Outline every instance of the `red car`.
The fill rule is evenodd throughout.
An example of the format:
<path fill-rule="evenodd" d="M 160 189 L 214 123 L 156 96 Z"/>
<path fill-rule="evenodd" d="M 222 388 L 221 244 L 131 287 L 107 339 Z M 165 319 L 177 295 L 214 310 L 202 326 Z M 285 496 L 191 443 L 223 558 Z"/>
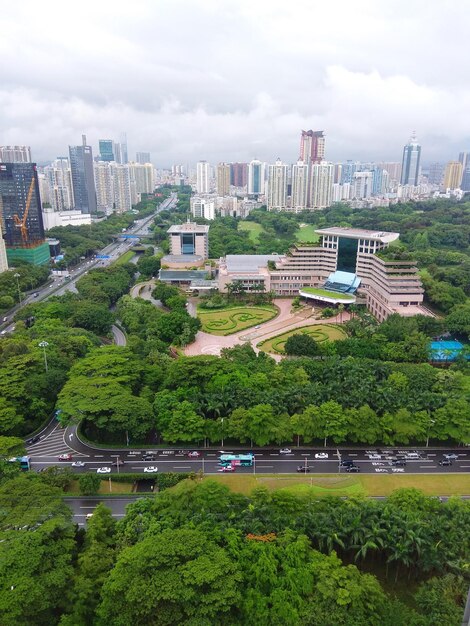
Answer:
<path fill-rule="evenodd" d="M 72 458 L 72 454 L 62 454 L 58 456 L 58 460 L 61 461 L 71 461 L 73 457 Z"/>
<path fill-rule="evenodd" d="M 191 451 L 187 453 L 187 456 L 191 458 L 197 458 L 201 456 L 201 453 L 197 451 Z"/>
<path fill-rule="evenodd" d="M 226 466 L 224 466 L 218 469 L 218 472 L 233 472 L 235 471 L 235 467 L 230 465 Z"/>

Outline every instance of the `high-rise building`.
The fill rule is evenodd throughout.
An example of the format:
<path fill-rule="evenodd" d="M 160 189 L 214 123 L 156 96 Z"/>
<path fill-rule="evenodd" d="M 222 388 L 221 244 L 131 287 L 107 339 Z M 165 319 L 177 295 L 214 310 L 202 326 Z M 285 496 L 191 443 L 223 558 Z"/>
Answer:
<path fill-rule="evenodd" d="M 139 164 L 146 164 L 151 162 L 150 152 L 137 152 L 136 155 L 136 162 Z"/>
<path fill-rule="evenodd" d="M 390 177 L 388 171 L 380 167 L 375 167 L 371 170 L 373 179 L 372 180 L 372 195 L 383 195 L 388 191 L 389 187 L 389 181 Z"/>
<path fill-rule="evenodd" d="M 462 179 L 463 170 L 462 163 L 458 161 L 451 161 L 447 163 L 446 168 L 444 174 L 444 184 L 443 182 L 444 189 L 451 189 L 451 190 L 460 188 L 461 183 Z"/>
<path fill-rule="evenodd" d="M 255 159 L 250 162 L 248 166 L 248 195 L 255 195 L 253 196 L 263 195 L 265 191 L 265 164 L 260 161 Z"/>
<path fill-rule="evenodd" d="M 28 146 L 0 146 L 0 162 L 7 163 L 31 163 L 32 160 L 31 155 L 31 148 Z"/>
<path fill-rule="evenodd" d="M 110 167 L 113 173 L 114 206 L 116 213 L 123 213 L 132 210 L 131 184 L 129 166 L 127 165 L 112 163 Z"/>
<path fill-rule="evenodd" d="M 0 274 L 8 269 L 7 255 L 6 253 L 5 242 L 3 238 L 2 232 L 2 228 L 1 219 L 0 221 Z"/>
<path fill-rule="evenodd" d="M 467 168 L 463 173 L 461 185 L 460 187 L 462 191 L 469 192 L 470 190 L 470 162 L 467 162 Z"/>
<path fill-rule="evenodd" d="M 83 213 L 95 214 L 97 210 L 97 205 L 94 180 L 93 161 L 92 148 L 86 144 L 86 136 L 82 135 L 82 146 L 69 146 L 70 161 L 75 208 L 79 209 Z"/>
<path fill-rule="evenodd" d="M 190 205 L 191 213 L 194 218 L 203 218 L 207 220 L 211 220 L 215 219 L 215 203 L 213 198 L 193 196 L 190 200 Z"/>
<path fill-rule="evenodd" d="M 210 189 L 210 164 L 204 160 L 197 163 L 196 182 L 196 190 L 198 194 L 209 193 Z"/>
<path fill-rule="evenodd" d="M 439 185 L 443 182 L 444 164 L 438 162 L 434 162 L 429 165 L 428 178 L 429 184 Z"/>
<path fill-rule="evenodd" d="M 463 171 L 465 171 L 470 164 L 470 156 L 468 152 L 464 151 L 459 153 L 459 157 L 458 159 L 462 166 Z"/>
<path fill-rule="evenodd" d="M 341 164 L 341 177 L 339 181 L 341 185 L 348 183 L 350 184 L 353 182 L 353 178 L 356 171 L 361 171 L 362 166 L 360 162 L 355 162 L 348 160 L 350 161 L 345 162 Z"/>
<path fill-rule="evenodd" d="M 353 178 L 350 194 L 350 199 L 365 199 L 369 198 L 372 194 L 373 188 L 373 172 L 369 171 L 362 171 L 360 172 L 355 172 Z"/>
<path fill-rule="evenodd" d="M 415 133 L 413 133 L 408 144 L 404 145 L 403 153 L 401 177 L 401 185 L 405 185 L 418 186 L 420 171 L 421 147 L 417 141 Z"/>
<path fill-rule="evenodd" d="M 283 162 L 279 158 L 274 165 L 269 165 L 268 172 L 267 205 L 268 211 L 275 210 L 285 210 L 287 207 L 287 188 L 288 168 L 287 164 L 281 163 Z"/>
<path fill-rule="evenodd" d="M 230 184 L 234 186 L 239 188 L 247 186 L 248 174 L 248 164 L 235 162 L 230 164 Z"/>
<path fill-rule="evenodd" d="M 0 213 L 2 221 L 2 229 L 7 251 L 8 263 L 13 265 L 15 260 L 21 259 L 26 260 L 34 264 L 43 264 L 49 260 L 49 248 L 44 242 L 44 232 L 37 169 L 35 163 L 6 163 L 0 165 Z"/>
<path fill-rule="evenodd" d="M 60 211 L 71 210 L 74 204 L 70 163 L 68 157 L 59 157 L 49 166 L 44 167 L 44 173 L 48 188 L 48 195 L 49 201 L 54 211 Z M 44 204 L 45 198 L 41 191 L 41 199 Z"/>
<path fill-rule="evenodd" d="M 325 208 L 331 205 L 332 199 L 332 194 L 334 171 L 334 164 L 324 161 L 320 163 L 313 163 L 310 167 L 310 180 L 309 187 L 310 207 L 315 209 L 320 208 Z"/>
<path fill-rule="evenodd" d="M 399 183 L 401 176 L 401 162 L 377 162 L 377 167 L 388 172 L 389 176 L 390 183 Z"/>
<path fill-rule="evenodd" d="M 301 130 L 300 155 L 300 159 L 306 163 L 319 163 L 324 160 L 325 154 L 325 142 L 324 131 L 315 131 L 311 130 L 305 131 Z"/>
<path fill-rule="evenodd" d="M 100 139 L 99 142 L 99 160 L 105 162 L 111 162 L 115 161 L 114 148 L 114 144 L 113 140 L 109 139 Z"/>
<path fill-rule="evenodd" d="M 145 163 L 129 163 L 131 185 L 134 180 L 136 192 L 139 194 L 143 193 L 148 194 L 152 193 L 155 188 L 155 171 L 153 165 L 148 161 Z"/>
<path fill-rule="evenodd" d="M 108 215 L 112 213 L 114 209 L 114 185 L 113 172 L 108 162 L 101 161 L 94 164 L 94 173 L 96 193 L 98 211 Z"/>
<path fill-rule="evenodd" d="M 230 192 L 230 165 L 225 163 L 220 163 L 217 165 L 216 176 L 216 186 L 217 192 L 219 196 L 228 196 Z"/>
<path fill-rule="evenodd" d="M 291 205 L 292 211 L 299 212 L 308 207 L 308 188 L 309 186 L 308 165 L 304 162 L 300 160 L 292 166 L 292 182 Z"/>

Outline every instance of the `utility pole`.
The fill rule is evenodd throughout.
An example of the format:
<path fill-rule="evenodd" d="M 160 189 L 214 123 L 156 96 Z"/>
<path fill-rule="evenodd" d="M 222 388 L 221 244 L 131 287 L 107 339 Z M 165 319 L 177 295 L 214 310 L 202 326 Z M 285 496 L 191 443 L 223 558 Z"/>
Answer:
<path fill-rule="evenodd" d="M 45 369 L 46 373 L 48 372 L 48 368 L 46 351 L 46 347 L 48 347 L 49 343 L 46 341 L 41 341 L 38 345 L 43 348 L 44 355 Z"/>

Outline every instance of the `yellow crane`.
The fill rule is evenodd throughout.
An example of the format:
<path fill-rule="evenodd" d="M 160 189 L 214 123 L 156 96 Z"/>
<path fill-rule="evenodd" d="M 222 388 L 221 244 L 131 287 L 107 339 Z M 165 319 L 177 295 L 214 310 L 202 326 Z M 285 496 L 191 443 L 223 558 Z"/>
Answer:
<path fill-rule="evenodd" d="M 28 191 L 25 209 L 24 213 L 21 220 L 17 214 L 14 215 L 14 222 L 16 227 L 20 228 L 22 240 L 24 244 L 28 244 L 28 228 L 26 224 L 32 199 L 33 194 L 35 186 L 35 177 L 33 176 L 31 180 L 30 186 Z"/>

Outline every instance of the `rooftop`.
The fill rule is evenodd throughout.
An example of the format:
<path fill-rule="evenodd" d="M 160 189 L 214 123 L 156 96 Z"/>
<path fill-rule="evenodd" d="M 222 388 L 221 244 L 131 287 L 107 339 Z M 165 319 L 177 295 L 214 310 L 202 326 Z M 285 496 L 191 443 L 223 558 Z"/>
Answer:
<path fill-rule="evenodd" d="M 319 229 L 314 232 L 320 235 L 329 235 L 354 239 L 366 239 L 379 241 L 383 243 L 389 243 L 398 239 L 399 237 L 399 233 L 361 229 L 342 227 L 330 227 L 332 228 Z"/>
<path fill-rule="evenodd" d="M 173 225 L 168 229 L 167 233 L 172 234 L 189 233 L 187 232 L 193 233 L 204 234 L 208 233 L 209 229 L 209 225 L 200 225 L 195 223 L 189 222 L 177 225 Z"/>
<path fill-rule="evenodd" d="M 272 261 L 276 262 L 280 260 L 281 255 L 274 253 L 269 255 L 227 255 L 225 259 L 226 263 L 227 272 L 231 273 L 236 272 L 247 273 L 247 272 L 255 274 L 260 267 L 267 267 L 268 261 Z"/>

